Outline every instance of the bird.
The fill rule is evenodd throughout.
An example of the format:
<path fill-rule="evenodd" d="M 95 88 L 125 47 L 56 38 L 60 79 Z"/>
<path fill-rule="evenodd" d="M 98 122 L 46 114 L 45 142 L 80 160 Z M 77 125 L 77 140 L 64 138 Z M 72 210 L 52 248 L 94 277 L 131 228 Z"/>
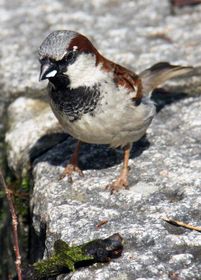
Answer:
<path fill-rule="evenodd" d="M 75 31 L 67 30 L 57 30 L 50 33 L 44 40 L 38 50 L 40 66 L 40 81 L 49 79 L 48 88 L 49 101 L 53 112 L 64 130 L 78 141 L 69 163 L 65 168 L 62 177 L 67 176 L 71 180 L 72 173 L 76 172 L 83 177 L 83 172 L 79 167 L 78 160 L 81 143 L 100 144 L 106 144 L 113 148 L 122 148 L 124 153 L 123 166 L 118 177 L 105 187 L 112 193 L 117 192 L 122 189 L 128 189 L 128 174 L 129 168 L 128 163 L 132 144 L 140 139 L 144 136 L 156 113 L 156 108 L 154 103 L 151 99 L 151 93 L 158 86 L 162 84 L 167 80 L 180 75 L 185 74 L 192 70 L 191 66 L 172 65 L 167 62 L 159 62 L 138 74 L 104 57 L 97 49 L 87 37 Z"/>

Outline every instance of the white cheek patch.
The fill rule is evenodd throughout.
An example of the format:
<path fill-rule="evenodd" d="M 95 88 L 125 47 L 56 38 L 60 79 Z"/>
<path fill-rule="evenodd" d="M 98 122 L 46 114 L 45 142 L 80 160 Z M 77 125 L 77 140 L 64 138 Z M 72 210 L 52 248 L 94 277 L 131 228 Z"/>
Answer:
<path fill-rule="evenodd" d="M 101 65 L 96 66 L 96 58 L 94 55 L 88 54 L 83 54 L 78 56 L 74 63 L 69 65 L 67 71 L 66 75 L 67 74 L 70 80 L 70 87 L 72 88 L 76 88 L 82 86 L 90 87 L 104 79 L 108 79 L 108 74 L 101 70 Z"/>
<path fill-rule="evenodd" d="M 57 74 L 57 70 L 53 70 L 46 75 L 47 78 L 52 77 L 53 77 Z"/>

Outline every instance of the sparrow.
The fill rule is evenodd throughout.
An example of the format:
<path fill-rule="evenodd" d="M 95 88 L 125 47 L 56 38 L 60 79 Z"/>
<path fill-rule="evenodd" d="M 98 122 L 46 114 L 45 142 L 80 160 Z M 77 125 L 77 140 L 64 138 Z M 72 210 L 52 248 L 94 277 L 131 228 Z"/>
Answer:
<path fill-rule="evenodd" d="M 49 79 L 48 92 L 50 105 L 54 113 L 66 133 L 79 140 L 69 163 L 62 174 L 71 178 L 72 172 L 78 172 L 81 176 L 83 174 L 78 165 L 78 156 L 81 142 L 96 144 L 107 144 L 114 148 L 121 147 L 124 153 L 123 167 L 118 178 L 106 186 L 112 193 L 123 188 L 128 188 L 128 162 L 132 143 L 137 141 L 144 136 L 156 112 L 155 105 L 151 98 L 152 91 L 167 80 L 171 78 L 191 71 L 193 67 L 187 67 L 172 65 L 167 62 L 160 62 L 145 70 L 138 75 L 128 69 L 105 58 L 94 46 L 87 37 L 74 31 L 64 30 L 59 30 L 53 32 L 48 35 L 39 48 L 39 60 L 41 67 L 39 80 Z"/>

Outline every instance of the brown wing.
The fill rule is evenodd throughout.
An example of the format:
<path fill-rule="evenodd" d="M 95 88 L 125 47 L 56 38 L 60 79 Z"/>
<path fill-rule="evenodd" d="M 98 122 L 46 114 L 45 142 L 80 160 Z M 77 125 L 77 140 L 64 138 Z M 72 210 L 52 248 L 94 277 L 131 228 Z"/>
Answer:
<path fill-rule="evenodd" d="M 117 85 L 122 86 L 128 89 L 129 90 L 134 91 L 134 94 L 133 99 L 136 100 L 141 100 L 142 96 L 142 87 L 141 80 L 138 75 L 131 71 L 125 68 L 120 65 L 116 64 L 114 64 L 114 80 Z"/>
<path fill-rule="evenodd" d="M 103 67 L 104 70 L 107 71 L 113 72 L 114 76 L 114 81 L 118 86 L 122 86 L 126 88 L 130 91 L 134 93 L 133 96 L 133 100 L 138 102 L 139 101 L 141 100 L 142 96 L 142 85 L 141 80 L 138 75 L 124 67 L 118 64 L 113 63 L 113 62 L 108 60 L 103 57 L 98 53 L 97 54 L 97 64 L 101 63 Z"/>

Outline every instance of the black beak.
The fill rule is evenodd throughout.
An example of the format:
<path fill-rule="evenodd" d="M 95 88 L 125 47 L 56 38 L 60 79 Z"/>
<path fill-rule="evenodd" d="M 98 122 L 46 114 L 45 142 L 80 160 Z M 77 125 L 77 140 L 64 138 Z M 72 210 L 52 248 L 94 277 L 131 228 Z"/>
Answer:
<path fill-rule="evenodd" d="M 54 77 L 57 73 L 58 72 L 54 64 L 44 63 L 45 64 L 41 64 L 41 69 L 40 73 L 39 80 L 40 81 L 47 79 L 51 77 Z"/>

